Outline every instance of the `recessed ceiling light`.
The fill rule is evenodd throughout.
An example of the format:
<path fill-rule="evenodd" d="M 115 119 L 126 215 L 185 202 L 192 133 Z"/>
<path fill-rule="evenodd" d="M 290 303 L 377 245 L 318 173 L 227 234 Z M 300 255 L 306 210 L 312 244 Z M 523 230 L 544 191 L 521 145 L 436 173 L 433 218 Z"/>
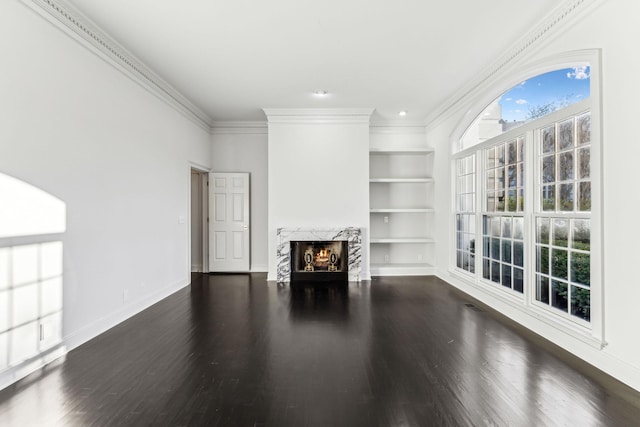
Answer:
<path fill-rule="evenodd" d="M 403 110 L 399 112 L 398 115 L 401 116 L 406 116 L 408 112 L 405 110 Z"/>
<path fill-rule="evenodd" d="M 314 95 L 318 97 L 324 97 L 328 96 L 329 92 L 326 90 L 317 90 L 313 92 Z"/>

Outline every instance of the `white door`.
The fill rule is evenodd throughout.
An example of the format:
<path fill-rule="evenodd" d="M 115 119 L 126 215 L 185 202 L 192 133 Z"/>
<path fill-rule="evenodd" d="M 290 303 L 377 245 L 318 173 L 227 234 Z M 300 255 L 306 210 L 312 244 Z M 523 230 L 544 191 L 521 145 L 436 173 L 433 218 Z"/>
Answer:
<path fill-rule="evenodd" d="M 250 268 L 249 175 L 248 173 L 209 173 L 209 268 L 211 272 L 247 272 Z"/>

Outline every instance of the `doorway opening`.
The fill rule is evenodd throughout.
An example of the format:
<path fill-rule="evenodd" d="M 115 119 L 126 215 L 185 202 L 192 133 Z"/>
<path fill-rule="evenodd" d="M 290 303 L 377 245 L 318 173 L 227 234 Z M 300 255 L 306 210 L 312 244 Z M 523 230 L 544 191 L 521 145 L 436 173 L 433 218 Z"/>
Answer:
<path fill-rule="evenodd" d="M 191 169 L 191 177 L 190 220 L 191 272 L 196 272 L 200 273 L 208 271 L 208 228 L 207 224 L 208 220 L 208 173 L 192 168 Z"/>

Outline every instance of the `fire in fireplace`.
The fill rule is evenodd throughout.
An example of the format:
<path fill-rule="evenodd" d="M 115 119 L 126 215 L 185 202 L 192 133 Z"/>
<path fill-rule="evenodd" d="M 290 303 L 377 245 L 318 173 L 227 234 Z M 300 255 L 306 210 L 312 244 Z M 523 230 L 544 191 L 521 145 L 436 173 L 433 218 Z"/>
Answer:
<path fill-rule="evenodd" d="M 347 264 L 348 250 L 347 241 L 340 240 L 338 241 L 290 241 L 291 270 L 291 282 L 348 282 L 348 269 Z"/>

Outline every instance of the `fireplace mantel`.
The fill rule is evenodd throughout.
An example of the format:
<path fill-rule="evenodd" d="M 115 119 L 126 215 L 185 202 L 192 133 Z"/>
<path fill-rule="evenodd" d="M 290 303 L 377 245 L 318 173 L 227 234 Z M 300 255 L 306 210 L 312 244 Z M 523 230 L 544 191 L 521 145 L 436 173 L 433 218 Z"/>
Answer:
<path fill-rule="evenodd" d="M 362 244 L 361 229 L 353 227 L 337 228 L 324 228 L 318 229 L 303 227 L 298 228 L 277 228 L 277 235 L 278 242 L 277 251 L 277 282 L 289 282 L 291 270 L 290 253 L 290 241 L 327 241 L 346 240 L 348 243 L 348 263 L 349 281 L 360 281 Z"/>

